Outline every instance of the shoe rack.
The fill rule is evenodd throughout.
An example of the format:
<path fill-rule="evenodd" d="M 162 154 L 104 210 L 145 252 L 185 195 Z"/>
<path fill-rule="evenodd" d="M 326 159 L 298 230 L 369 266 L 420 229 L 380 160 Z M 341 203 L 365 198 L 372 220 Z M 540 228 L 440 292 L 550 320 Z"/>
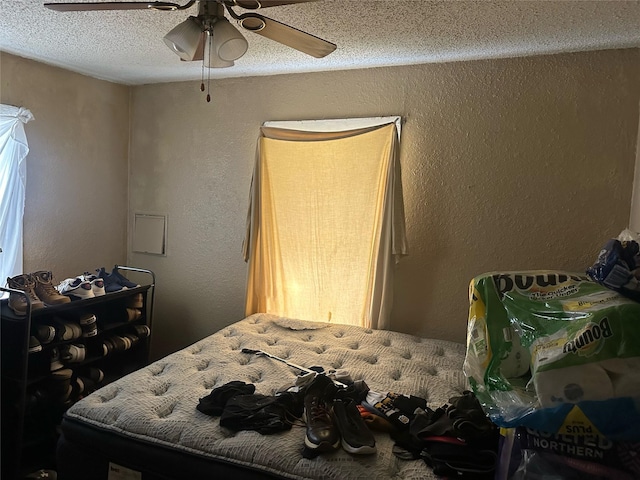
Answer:
<path fill-rule="evenodd" d="M 28 296 L 23 291 L 0 287 L 0 291 L 26 296 L 28 305 L 26 315 L 17 315 L 8 307 L 8 299 L 0 300 L 1 380 L 1 461 L 2 479 L 20 479 L 30 472 L 44 468 L 55 469 L 55 453 L 59 425 L 64 413 L 72 404 L 100 387 L 148 364 L 152 324 L 155 283 L 155 275 L 152 271 L 133 267 L 116 265 L 117 271 L 125 276 L 130 272 L 137 272 L 149 282 L 135 288 L 126 289 L 68 303 L 32 310 Z M 38 329 L 50 332 L 51 336 L 40 342 L 33 342 Z M 95 316 L 95 324 L 87 330 L 86 319 Z"/>

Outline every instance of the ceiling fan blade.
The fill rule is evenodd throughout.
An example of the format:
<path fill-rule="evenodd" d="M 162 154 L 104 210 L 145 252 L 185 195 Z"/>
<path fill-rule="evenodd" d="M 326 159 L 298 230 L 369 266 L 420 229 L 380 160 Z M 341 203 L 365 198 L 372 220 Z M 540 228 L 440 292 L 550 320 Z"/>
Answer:
<path fill-rule="evenodd" d="M 237 17 L 242 27 L 248 30 L 317 58 L 321 58 L 333 52 L 337 47 L 336 45 L 320 38 L 274 20 L 255 13 L 246 13 Z"/>
<path fill-rule="evenodd" d="M 294 4 L 302 3 L 306 3 L 319 0 L 225 0 L 225 4 L 232 7 L 236 6 L 242 8 L 251 10 L 256 9 L 276 6 Z"/>
<path fill-rule="evenodd" d="M 152 1 L 150 2 L 102 2 L 80 3 L 45 3 L 44 6 L 49 9 L 57 11 L 87 11 L 110 10 L 128 10 L 145 9 L 168 10 L 176 10 L 181 9 L 180 5 L 175 3 L 160 1 Z"/>

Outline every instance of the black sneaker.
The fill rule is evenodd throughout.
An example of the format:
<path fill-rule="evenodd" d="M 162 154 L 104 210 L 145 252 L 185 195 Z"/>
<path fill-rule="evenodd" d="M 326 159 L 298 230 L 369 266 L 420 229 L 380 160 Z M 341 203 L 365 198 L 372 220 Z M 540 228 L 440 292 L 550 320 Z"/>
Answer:
<path fill-rule="evenodd" d="M 337 449 L 340 444 L 340 435 L 333 421 L 333 417 L 331 413 L 331 404 L 336 388 L 331 380 L 323 375 L 317 375 L 313 382 L 307 387 L 304 397 L 304 415 L 306 426 L 305 446 L 313 451 L 320 452 L 328 451 Z"/>
<path fill-rule="evenodd" d="M 363 420 L 354 402 L 346 400 L 347 401 L 336 400 L 333 405 L 333 409 L 335 420 L 341 436 L 341 441 L 343 449 L 348 452 L 354 454 L 372 454 L 376 452 L 375 438 Z"/>

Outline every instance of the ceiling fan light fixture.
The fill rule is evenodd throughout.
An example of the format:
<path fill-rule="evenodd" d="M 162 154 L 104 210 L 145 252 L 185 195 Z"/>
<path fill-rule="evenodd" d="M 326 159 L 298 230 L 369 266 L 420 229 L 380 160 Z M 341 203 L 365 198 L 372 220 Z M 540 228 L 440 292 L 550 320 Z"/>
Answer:
<path fill-rule="evenodd" d="M 213 25 L 213 42 L 217 56 L 224 61 L 232 62 L 238 59 L 244 55 L 248 48 L 248 42 L 240 32 L 225 18 L 221 18 Z"/>
<path fill-rule="evenodd" d="M 165 35 L 163 40 L 167 46 L 183 60 L 190 61 L 194 59 L 202 34 L 202 29 L 195 17 L 190 17 L 178 25 Z"/>
<path fill-rule="evenodd" d="M 204 45 L 204 56 L 203 58 L 204 66 L 208 68 L 224 68 L 233 66 L 235 62 L 221 59 L 216 52 L 216 39 L 215 35 L 212 36 L 210 31 L 205 32 Z"/>

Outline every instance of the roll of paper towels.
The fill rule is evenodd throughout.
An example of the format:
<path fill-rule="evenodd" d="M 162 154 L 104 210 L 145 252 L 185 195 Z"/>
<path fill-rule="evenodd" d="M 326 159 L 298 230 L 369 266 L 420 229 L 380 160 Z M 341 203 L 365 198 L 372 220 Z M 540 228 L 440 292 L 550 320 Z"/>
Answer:
<path fill-rule="evenodd" d="M 614 390 L 610 378 L 599 362 L 571 367 L 554 369 L 535 373 L 533 380 L 539 402 L 543 408 L 553 407 L 565 403 L 577 403 L 582 401 L 603 400 L 613 398 Z"/>
<path fill-rule="evenodd" d="M 603 361 L 599 363 L 604 369 L 609 377 L 612 384 L 615 397 L 640 397 L 640 357 L 634 357 L 630 358 L 614 358 Z"/>

